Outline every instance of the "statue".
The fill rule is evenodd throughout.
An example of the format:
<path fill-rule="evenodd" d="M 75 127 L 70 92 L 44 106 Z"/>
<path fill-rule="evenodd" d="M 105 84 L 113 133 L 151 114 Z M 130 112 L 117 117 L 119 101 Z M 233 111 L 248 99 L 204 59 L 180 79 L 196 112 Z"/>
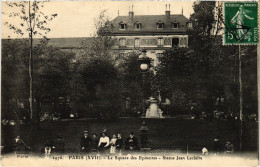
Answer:
<path fill-rule="evenodd" d="M 159 107 L 158 106 L 158 100 L 156 98 L 150 97 L 148 101 L 150 104 L 149 108 L 146 110 L 146 118 L 163 118 L 162 113 L 163 113 Z"/>

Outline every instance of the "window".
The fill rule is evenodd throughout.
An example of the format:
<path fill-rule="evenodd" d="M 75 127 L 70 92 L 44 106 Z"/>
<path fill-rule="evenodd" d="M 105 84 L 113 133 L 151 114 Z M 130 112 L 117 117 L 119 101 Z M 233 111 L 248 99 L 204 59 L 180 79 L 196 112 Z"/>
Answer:
<path fill-rule="evenodd" d="M 120 30 L 125 30 L 126 28 L 126 24 L 122 23 L 120 23 Z"/>
<path fill-rule="evenodd" d="M 172 47 L 180 45 L 179 44 L 179 38 L 172 38 Z"/>
<path fill-rule="evenodd" d="M 137 37 L 134 41 L 134 47 L 140 47 L 140 39 L 138 38 Z"/>
<path fill-rule="evenodd" d="M 158 47 L 162 47 L 164 45 L 164 41 L 163 38 L 158 38 L 157 41 L 157 45 Z"/>
<path fill-rule="evenodd" d="M 136 23 L 138 24 L 135 24 L 135 29 L 138 29 L 139 30 L 141 26 L 140 23 Z"/>
<path fill-rule="evenodd" d="M 126 53 L 119 53 L 119 56 L 122 57 L 126 56 Z"/>
<path fill-rule="evenodd" d="M 188 28 L 192 28 L 192 22 L 188 22 L 187 24 Z"/>
<path fill-rule="evenodd" d="M 179 44 L 185 46 L 189 45 L 188 44 L 188 38 L 180 38 L 180 40 Z"/>
<path fill-rule="evenodd" d="M 124 38 L 120 38 L 122 39 L 119 39 L 119 46 L 121 47 L 125 47 L 126 45 L 126 40 Z"/>
<path fill-rule="evenodd" d="M 162 22 L 158 22 L 157 25 L 157 29 L 163 29 L 164 27 L 164 23 Z"/>
<path fill-rule="evenodd" d="M 178 28 L 179 27 L 179 23 L 178 22 L 174 22 L 172 25 L 172 28 Z"/>
<path fill-rule="evenodd" d="M 141 28 L 141 23 L 138 21 L 137 20 L 134 24 L 135 30 L 140 30 Z"/>

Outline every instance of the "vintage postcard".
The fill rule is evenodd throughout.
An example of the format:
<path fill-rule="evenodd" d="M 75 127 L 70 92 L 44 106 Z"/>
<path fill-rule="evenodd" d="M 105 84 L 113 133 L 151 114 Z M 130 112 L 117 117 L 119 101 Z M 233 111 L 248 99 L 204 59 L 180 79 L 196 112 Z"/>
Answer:
<path fill-rule="evenodd" d="M 259 98 L 260 94 L 259 75 L 260 68 L 259 37 L 259 3 L 255 1 L 51 1 L 2 1 L 1 40 L 1 166 L 8 167 L 49 166 L 53 167 L 74 166 L 179 166 L 254 167 L 259 166 Z"/>

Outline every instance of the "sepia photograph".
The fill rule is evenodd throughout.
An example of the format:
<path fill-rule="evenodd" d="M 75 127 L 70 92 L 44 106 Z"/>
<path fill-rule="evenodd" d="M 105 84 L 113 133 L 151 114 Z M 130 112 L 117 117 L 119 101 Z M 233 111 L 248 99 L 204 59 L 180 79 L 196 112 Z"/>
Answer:
<path fill-rule="evenodd" d="M 254 0 L 242 1 L 74 1 L 37 0 L 15 1 L 1 1 L 1 151 L 0 164 L 4 167 L 13 167 L 48 166 L 52 167 L 75 166 L 178 166 L 255 167 L 259 166 L 259 106 L 260 87 L 259 2 Z"/>

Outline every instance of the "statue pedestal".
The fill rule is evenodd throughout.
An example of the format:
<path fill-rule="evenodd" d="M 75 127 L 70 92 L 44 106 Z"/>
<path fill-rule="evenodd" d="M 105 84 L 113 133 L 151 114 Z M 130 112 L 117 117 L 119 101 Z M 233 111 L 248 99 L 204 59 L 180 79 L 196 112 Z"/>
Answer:
<path fill-rule="evenodd" d="M 144 118 L 163 118 L 162 113 L 163 113 L 159 107 L 158 106 L 158 100 L 154 98 L 151 97 L 149 100 L 150 104 L 149 108 L 146 110 L 146 117 Z"/>

